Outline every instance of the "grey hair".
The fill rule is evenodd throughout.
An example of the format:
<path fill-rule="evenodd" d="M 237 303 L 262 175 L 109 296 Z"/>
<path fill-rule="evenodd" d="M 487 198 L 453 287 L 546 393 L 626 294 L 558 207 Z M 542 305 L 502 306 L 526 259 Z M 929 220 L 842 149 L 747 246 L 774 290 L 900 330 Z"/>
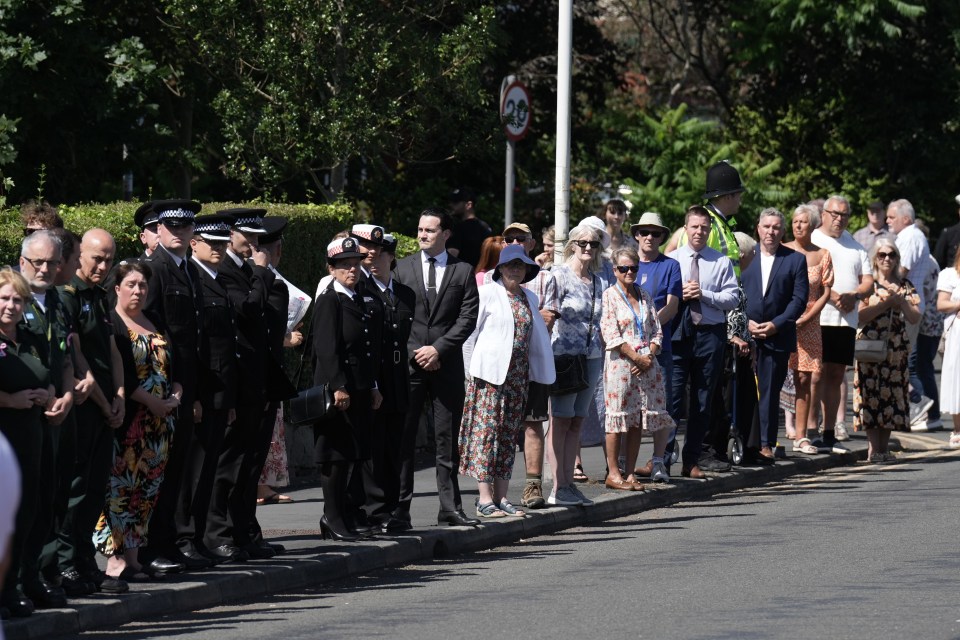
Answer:
<path fill-rule="evenodd" d="M 595 241 L 601 241 L 600 231 L 588 226 L 582 226 L 578 225 L 571 230 L 563 251 L 564 263 L 569 264 L 574 260 L 574 241 L 578 240 Z M 603 251 L 602 245 L 594 250 L 589 266 L 589 270 L 594 273 L 599 271 L 602 263 Z"/>
<path fill-rule="evenodd" d="M 759 221 L 766 217 L 778 217 L 780 221 L 782 228 L 786 229 L 786 221 L 784 215 L 777 209 L 772 207 L 768 207 L 761 211 L 758 217 L 758 225 Z"/>
<path fill-rule="evenodd" d="M 824 203 L 823 209 L 826 209 L 826 204 L 832 201 L 835 202 L 842 203 L 846 208 L 849 213 L 851 209 L 849 202 L 844 196 L 835 194 L 829 196 Z"/>
<path fill-rule="evenodd" d="M 738 246 L 741 258 L 742 257 L 754 251 L 757 243 L 756 240 L 749 235 L 743 232 L 738 231 L 734 233 Z"/>
<path fill-rule="evenodd" d="M 32 253 L 31 249 L 37 245 L 43 243 L 48 243 L 55 247 L 58 257 L 62 255 L 62 243 L 59 237 L 49 230 L 44 229 L 35 231 L 23 239 L 21 246 L 21 256 L 25 256 L 26 253 Z"/>
<path fill-rule="evenodd" d="M 820 212 L 816 206 L 809 204 L 800 204 L 795 209 L 793 213 L 794 218 L 799 214 L 807 214 L 811 229 L 816 229 L 820 227 L 822 222 Z"/>
<path fill-rule="evenodd" d="M 611 255 L 611 262 L 616 266 L 621 257 L 626 257 L 636 263 L 639 263 L 639 254 L 636 249 L 630 246 L 624 246 L 613 251 Z"/>
<path fill-rule="evenodd" d="M 911 223 L 916 221 L 916 214 L 913 206 L 907 199 L 900 199 L 892 201 L 888 206 L 888 210 L 892 208 L 900 217 L 907 217 L 910 219 Z"/>

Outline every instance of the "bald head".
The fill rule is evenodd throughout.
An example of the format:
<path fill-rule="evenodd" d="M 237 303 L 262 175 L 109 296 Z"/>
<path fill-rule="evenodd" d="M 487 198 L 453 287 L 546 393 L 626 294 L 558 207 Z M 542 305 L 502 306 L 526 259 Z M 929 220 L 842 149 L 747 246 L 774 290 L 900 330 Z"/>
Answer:
<path fill-rule="evenodd" d="M 110 233 L 102 229 L 95 228 L 86 232 L 82 238 L 80 248 L 80 267 L 76 273 L 79 278 L 89 284 L 103 284 L 112 266 L 115 252 L 115 242 Z"/>

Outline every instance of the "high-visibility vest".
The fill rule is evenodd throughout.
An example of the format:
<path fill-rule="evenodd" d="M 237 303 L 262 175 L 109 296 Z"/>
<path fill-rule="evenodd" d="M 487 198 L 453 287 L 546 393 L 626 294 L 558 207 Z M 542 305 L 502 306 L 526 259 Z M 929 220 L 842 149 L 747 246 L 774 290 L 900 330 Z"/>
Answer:
<path fill-rule="evenodd" d="M 710 215 L 711 219 L 711 230 L 706 244 L 729 258 L 733 264 L 735 274 L 739 280 L 740 274 L 740 267 L 739 263 L 740 257 L 739 245 L 733 232 L 724 216 L 717 211 L 713 205 L 708 203 L 705 207 Z M 687 244 L 687 235 L 684 229 L 678 239 L 678 247 Z"/>

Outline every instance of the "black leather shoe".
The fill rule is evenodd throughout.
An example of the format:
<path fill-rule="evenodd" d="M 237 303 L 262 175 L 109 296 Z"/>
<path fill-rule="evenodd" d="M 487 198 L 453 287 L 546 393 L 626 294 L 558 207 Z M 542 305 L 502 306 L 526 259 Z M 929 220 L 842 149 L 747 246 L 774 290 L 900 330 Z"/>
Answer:
<path fill-rule="evenodd" d="M 184 563 L 175 561 L 163 556 L 159 556 L 144 566 L 144 572 L 150 575 L 176 574 L 185 571 L 187 568 Z"/>
<path fill-rule="evenodd" d="M 194 549 L 189 549 L 185 551 L 178 550 L 174 557 L 175 561 L 183 564 L 188 571 L 200 570 L 208 568 L 214 565 L 213 561 L 204 556 Z"/>
<path fill-rule="evenodd" d="M 40 582 L 30 585 L 24 585 L 23 589 L 24 593 L 34 604 L 36 608 L 44 609 L 47 608 L 64 608 L 67 604 L 66 592 L 62 588 L 47 585 Z"/>
<path fill-rule="evenodd" d="M 468 517 L 462 509 L 454 511 L 440 511 L 438 514 L 438 524 L 448 524 L 452 526 L 476 526 L 480 524 L 480 520 Z"/>
<path fill-rule="evenodd" d="M 726 472 L 731 470 L 731 466 L 728 462 L 724 462 L 715 458 L 707 458 L 705 459 L 701 458 L 698 462 L 696 466 L 700 467 L 700 470 L 714 472 Z"/>
<path fill-rule="evenodd" d="M 265 546 L 273 550 L 277 556 L 286 552 L 286 547 L 281 544 L 262 541 L 258 544 L 261 546 Z"/>
<path fill-rule="evenodd" d="M 80 575 L 85 582 L 92 583 L 97 591 L 102 590 L 102 584 L 106 578 L 106 574 L 98 569 L 90 569 L 88 570 L 80 571 Z"/>
<path fill-rule="evenodd" d="M 125 580 L 119 577 L 106 576 L 100 586 L 100 590 L 104 593 L 109 594 L 121 594 L 129 592 L 129 585 Z"/>
<path fill-rule="evenodd" d="M 78 571 L 72 569 L 62 572 L 60 581 L 61 586 L 67 597 L 80 597 L 92 594 L 96 592 L 96 586 L 92 583 L 85 581 L 81 576 Z"/>
<path fill-rule="evenodd" d="M 20 595 L 16 595 L 0 599 L 0 607 L 7 609 L 7 617 L 16 618 L 29 617 L 34 613 L 35 609 L 34 603 L 28 598 Z"/>
<path fill-rule="evenodd" d="M 252 560 L 267 559 L 271 559 L 277 554 L 274 550 L 267 545 L 266 546 L 262 546 L 255 543 L 250 543 L 241 548 Z"/>
<path fill-rule="evenodd" d="M 224 544 L 212 549 L 207 549 L 207 556 L 211 558 L 215 561 L 224 562 L 247 562 L 251 557 L 243 550 L 234 545 L 228 544 Z"/>
<path fill-rule="evenodd" d="M 381 532 L 386 534 L 395 533 L 399 533 L 411 530 L 412 529 L 412 525 L 410 521 L 394 517 L 390 517 L 381 524 Z"/>
<path fill-rule="evenodd" d="M 337 541 L 344 541 L 351 542 L 359 540 L 359 536 L 353 532 L 346 529 L 342 531 L 336 530 L 327 519 L 324 515 L 319 522 L 321 533 L 321 538 L 325 540 L 329 537 L 331 539 Z"/>

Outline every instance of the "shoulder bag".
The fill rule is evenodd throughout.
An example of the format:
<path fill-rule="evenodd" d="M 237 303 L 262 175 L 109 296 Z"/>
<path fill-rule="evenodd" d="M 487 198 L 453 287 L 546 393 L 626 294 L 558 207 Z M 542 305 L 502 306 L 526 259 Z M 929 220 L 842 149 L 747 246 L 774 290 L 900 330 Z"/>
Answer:
<path fill-rule="evenodd" d="M 323 383 L 298 392 L 298 395 L 290 400 L 288 418 L 290 423 L 294 425 L 310 424 L 322 421 L 335 413 L 334 394 L 328 383 Z M 301 356 L 295 379 L 294 386 L 298 389 L 307 351 L 312 349 L 312 340 L 313 324 L 312 320 Z M 336 340 L 341 340 L 341 311 L 338 299 L 337 308 L 337 329 Z"/>
<path fill-rule="evenodd" d="M 586 354 L 578 354 L 574 355 L 554 355 L 556 375 L 555 382 L 550 385 L 550 394 L 554 396 L 560 396 L 578 392 L 588 388 L 589 384 L 587 380 Z M 596 274 L 593 274 L 593 290 L 591 302 L 591 312 L 589 324 L 587 346 L 588 351 L 592 338 L 593 322 L 595 310 L 596 288 Z"/>

